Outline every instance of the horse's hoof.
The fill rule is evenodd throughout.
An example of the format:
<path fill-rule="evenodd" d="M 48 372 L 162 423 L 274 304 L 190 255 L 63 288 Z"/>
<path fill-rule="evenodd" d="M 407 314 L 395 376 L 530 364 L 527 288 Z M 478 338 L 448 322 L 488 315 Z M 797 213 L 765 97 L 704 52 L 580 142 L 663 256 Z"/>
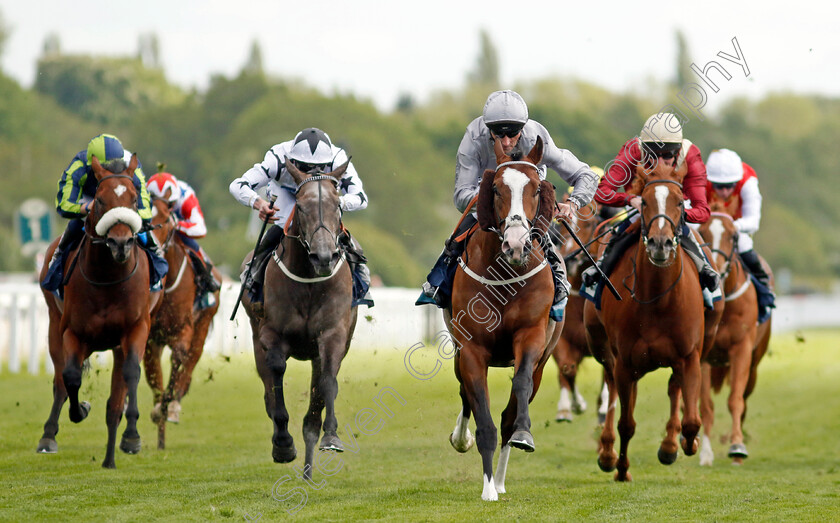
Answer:
<path fill-rule="evenodd" d="M 748 458 L 748 453 L 745 444 L 732 444 L 729 448 L 728 453 L 728 457 L 733 458 Z"/>
<path fill-rule="evenodd" d="M 335 435 L 327 435 L 325 434 L 322 439 L 320 444 L 319 449 L 323 451 L 329 451 L 344 452 L 344 447 L 342 443 L 339 438 Z"/>
<path fill-rule="evenodd" d="M 157 402 L 153 408 L 150 414 L 151 421 L 155 424 L 157 424 L 161 421 L 163 417 L 162 410 L 162 406 L 160 402 Z"/>
<path fill-rule="evenodd" d="M 573 418 L 572 412 L 568 410 L 561 410 L 563 411 L 558 411 L 555 420 L 557 422 L 572 422 Z"/>
<path fill-rule="evenodd" d="M 112 459 L 109 461 L 105 460 L 102 464 L 102 468 L 111 469 L 116 469 L 115 461 Z"/>
<path fill-rule="evenodd" d="M 37 449 L 38 453 L 50 454 L 54 454 L 58 452 L 58 448 L 57 443 L 54 439 L 46 438 L 42 438 L 39 442 Z"/>
<path fill-rule="evenodd" d="M 296 457 L 296 450 L 294 446 L 286 447 L 280 447 L 273 444 L 272 455 L 274 462 L 279 463 L 288 463 L 293 461 Z"/>
<path fill-rule="evenodd" d="M 691 445 L 689 445 L 686 438 L 681 435 L 680 438 L 680 444 L 684 452 L 688 456 L 692 456 L 697 453 L 700 445 L 699 439 L 696 436 L 693 440 Z"/>
<path fill-rule="evenodd" d="M 179 402 L 175 401 L 169 403 L 167 411 L 167 422 L 175 423 L 175 424 L 179 423 L 180 419 L 181 406 Z"/>
<path fill-rule="evenodd" d="M 615 470 L 616 468 L 616 464 L 614 459 L 610 463 L 602 461 L 600 457 L 599 457 L 598 461 L 598 465 L 600 469 L 604 472 L 611 472 Z"/>
<path fill-rule="evenodd" d="M 454 432 L 450 434 L 449 441 L 452 446 L 457 452 L 461 453 L 465 453 L 472 448 L 475 442 L 476 441 L 468 429 L 465 437 L 461 440 L 456 440 L 454 437 Z"/>
<path fill-rule="evenodd" d="M 74 416 L 71 408 L 69 413 L 71 422 L 75 423 L 79 423 L 85 419 L 88 415 L 91 408 L 90 402 L 84 401 L 79 404 L 79 409 L 82 413 L 78 417 Z"/>
<path fill-rule="evenodd" d="M 528 431 L 522 430 L 514 431 L 514 433 L 508 443 L 513 447 L 521 449 L 527 452 L 535 452 L 535 447 L 533 437 Z"/>
<path fill-rule="evenodd" d="M 676 461 L 678 454 L 677 452 L 670 453 L 665 451 L 660 447 L 657 454 L 659 460 L 661 464 L 666 465 L 671 465 Z"/>
<path fill-rule="evenodd" d="M 126 454 L 135 454 L 139 453 L 142 447 L 140 437 L 127 437 L 124 435 L 121 440 L 119 448 Z"/>
<path fill-rule="evenodd" d="M 618 482 L 632 482 L 632 475 L 627 471 L 622 475 L 618 470 L 614 476 L 614 480 Z"/>

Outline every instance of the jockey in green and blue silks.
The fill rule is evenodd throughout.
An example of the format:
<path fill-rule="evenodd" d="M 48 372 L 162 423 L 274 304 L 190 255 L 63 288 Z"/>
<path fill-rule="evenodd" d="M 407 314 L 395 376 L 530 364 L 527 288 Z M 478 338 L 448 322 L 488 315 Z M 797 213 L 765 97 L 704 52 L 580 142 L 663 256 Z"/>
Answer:
<path fill-rule="evenodd" d="M 109 134 L 101 134 L 90 141 L 86 149 L 77 154 L 63 173 L 58 183 L 58 190 L 55 202 L 58 213 L 64 218 L 83 218 L 88 212 L 83 212 L 82 207 L 93 201 L 98 183 L 93 173 L 92 159 L 95 155 L 102 165 L 114 160 L 123 159 L 127 165 L 131 158 L 131 153 L 125 150 L 117 137 Z M 138 165 L 134 173 L 134 184 L 139 196 L 137 204 L 140 217 L 144 220 L 151 220 L 150 199 L 141 165 L 138 159 Z"/>
<path fill-rule="evenodd" d="M 117 137 L 110 134 L 101 134 L 90 140 L 86 149 L 76 154 L 60 178 L 55 203 L 59 215 L 70 220 L 51 260 L 48 272 L 42 284 L 44 290 L 59 291 L 63 277 L 64 258 L 67 252 L 80 241 L 84 233 L 84 220 L 93 204 L 98 182 L 93 172 L 92 159 L 94 155 L 106 169 L 112 172 L 122 172 L 132 157 L 131 152 L 125 150 Z M 137 211 L 145 226 L 151 219 L 150 199 L 141 165 L 139 161 L 133 176 L 133 182 L 139 196 L 137 203 Z M 155 252 L 147 249 L 154 266 L 151 277 L 153 288 L 159 285 L 159 280 L 166 272 L 166 261 Z M 145 235 L 148 233 L 141 233 L 140 244 L 146 246 Z"/>

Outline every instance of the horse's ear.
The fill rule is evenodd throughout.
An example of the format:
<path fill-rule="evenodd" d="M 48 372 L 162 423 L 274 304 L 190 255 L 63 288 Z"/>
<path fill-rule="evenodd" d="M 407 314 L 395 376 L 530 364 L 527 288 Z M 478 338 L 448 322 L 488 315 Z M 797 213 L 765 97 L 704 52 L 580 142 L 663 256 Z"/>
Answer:
<path fill-rule="evenodd" d="M 340 180 L 345 173 L 348 167 L 349 167 L 350 159 L 349 157 L 348 160 L 337 168 L 337 169 L 329 173 L 326 173 L 326 175 L 331 176 L 339 180 Z"/>
<path fill-rule="evenodd" d="M 291 160 L 287 159 L 285 165 L 286 170 L 287 170 L 297 184 L 299 184 L 308 176 L 298 169 Z"/>
<path fill-rule="evenodd" d="M 535 165 L 538 165 L 542 158 L 543 157 L 544 145 L 541 137 L 537 135 L 537 139 L 535 144 L 530 151 L 527 156 L 528 160 Z"/>
<path fill-rule="evenodd" d="M 489 230 L 498 226 L 495 222 L 493 184 L 495 172 L 491 170 L 485 170 L 483 177 L 480 184 L 476 209 L 478 221 L 482 230 Z"/>
<path fill-rule="evenodd" d="M 91 167 L 97 180 L 99 180 L 103 177 L 104 173 L 104 169 L 96 156 L 97 155 L 92 155 L 91 160 Z"/>
<path fill-rule="evenodd" d="M 511 158 L 505 154 L 501 142 L 500 138 L 496 137 L 494 140 L 494 153 L 495 151 L 497 165 L 500 165 L 505 162 Z"/>
<path fill-rule="evenodd" d="M 540 182 L 540 191 L 539 216 L 536 217 L 535 224 L 535 228 L 543 235 L 547 233 L 553 218 L 555 207 L 555 190 L 553 185 L 545 179 Z"/>
<path fill-rule="evenodd" d="M 127 170 L 132 174 L 133 174 L 137 167 L 139 163 L 136 153 L 132 153 L 131 159 L 128 166 Z"/>

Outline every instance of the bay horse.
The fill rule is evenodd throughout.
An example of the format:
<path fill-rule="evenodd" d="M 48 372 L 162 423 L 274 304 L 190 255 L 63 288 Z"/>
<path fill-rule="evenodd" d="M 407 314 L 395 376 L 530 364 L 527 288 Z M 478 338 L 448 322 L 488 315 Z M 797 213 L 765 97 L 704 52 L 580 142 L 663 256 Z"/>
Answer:
<path fill-rule="evenodd" d="M 585 303 L 584 316 L 588 345 L 593 355 L 604 367 L 609 393 L 609 408 L 599 442 L 598 467 L 607 472 L 616 470 L 615 481 L 630 481 L 628 447 L 635 430 L 634 412 L 638 381 L 647 373 L 662 367 L 671 367 L 672 373 L 668 385 L 670 416 L 666 426 L 666 433 L 658 452 L 659 461 L 666 465 L 675 462 L 680 444 L 686 456 L 696 454 L 698 446 L 697 436 L 701 423 L 698 408 L 701 379 L 700 357 L 710 345 L 724 307 L 719 300 L 712 311 L 705 312 L 696 265 L 679 245 L 680 231 L 684 224 L 683 175 L 661 162 L 649 171 L 637 173 L 641 184 L 642 211 L 639 220 L 630 227 L 640 226 L 641 234 L 635 249 L 627 249 L 609 277 L 624 298 L 619 302 L 611 294 L 603 293 L 600 310 L 591 302 Z M 621 414 L 618 423 L 620 454 L 615 453 L 614 402 L 616 394 L 620 400 Z M 679 416 L 681 394 L 685 397 L 682 421 Z"/>
<path fill-rule="evenodd" d="M 214 292 L 215 302 L 212 306 L 199 310 L 195 307 L 198 289 L 188 250 L 177 233 L 177 216 L 172 211 L 172 204 L 164 199 L 152 198 L 152 220 L 154 240 L 164 253 L 169 267 L 161 305 L 153 315 L 151 328 L 143 361 L 146 379 L 153 392 L 154 407 L 151 413 L 152 421 L 158 425 L 158 449 L 165 448 L 165 422 L 179 423 L 180 419 L 181 401 L 188 391 L 194 369 L 203 353 L 204 345 L 211 323 L 219 307 L 219 291 Z M 168 345 L 171 350 L 171 365 L 169 382 L 164 390 L 161 362 L 163 348 Z M 220 282 L 222 277 L 214 267 L 214 274 Z"/>
<path fill-rule="evenodd" d="M 504 154 L 500 141 L 495 142 L 497 171 L 486 171 L 481 182 L 477 203 L 479 228 L 469 240 L 454 277 L 451 310 L 444 314 L 448 329 L 458 349 L 454 359 L 456 376 L 460 384 L 461 409 L 449 441 L 458 452 L 466 452 L 476 442 L 482 459 L 483 475 L 482 500 L 494 501 L 505 491 L 504 480 L 511 446 L 530 452 L 535 450 L 528 407 L 540 385 L 543 370 L 563 324 L 548 320 L 554 294 L 554 281 L 543 251 L 547 246 L 543 243 L 555 206 L 553 185 L 541 180 L 537 166 L 543 155 L 543 141 L 539 138 L 527 156 L 518 162 Z M 495 478 L 493 472 L 493 459 L 497 442 L 497 434 L 490 410 L 487 380 L 488 367 L 512 367 L 514 371 L 510 399 L 501 416 L 501 451 Z M 470 414 L 475 414 L 476 432 L 474 439 L 468 428 Z"/>
<path fill-rule="evenodd" d="M 65 267 L 65 284 L 63 301 L 47 290 L 43 292 L 49 313 L 49 350 L 55 371 L 53 386 L 54 402 L 37 450 L 43 453 L 57 453 L 58 419 L 65 400 L 70 399 L 69 415 L 72 422 L 78 423 L 87 417 L 91 404 L 79 401 L 83 364 L 94 351 L 113 349 L 113 366 L 110 395 L 106 410 L 108 441 L 103 467 L 115 468 L 114 452 L 117 428 L 123 416 L 124 404 L 127 423 L 119 448 L 130 455 L 141 450 L 141 440 L 136 426 L 138 417 L 137 388 L 140 377 L 140 365 L 151 323 L 151 312 L 161 293 L 150 293 L 150 270 L 148 257 L 134 239 L 143 224 L 137 210 L 138 193 L 132 181 L 138 162 L 133 154 L 127 168 L 121 160 L 107 166 L 112 169 L 121 169 L 116 173 L 106 170 L 94 155 L 91 165 L 97 182 L 94 204 L 85 220 L 85 235 L 80 245 L 69 253 Z M 46 259 L 50 259 L 57 245 L 57 239 L 48 248 Z M 41 272 L 42 281 L 48 268 L 46 263 Z"/>
<path fill-rule="evenodd" d="M 730 386 L 728 405 L 732 421 L 728 454 L 735 464 L 741 464 L 748 455 L 742 430 L 742 424 L 746 415 L 746 400 L 754 389 L 757 379 L 757 366 L 768 349 L 772 317 L 758 325 L 758 299 L 749 273 L 738 255 L 738 230 L 731 215 L 720 212 L 712 212 L 710 220 L 701 226 L 699 231 L 703 238 L 710 246 L 713 255 L 712 259 L 721 275 L 724 287 L 725 307 L 711 351 L 706 355 L 702 364 L 702 382 L 700 402 L 704 433 L 701 441 L 700 464 L 711 466 L 714 458 L 711 442 L 711 433 L 714 422 L 714 405 L 712 399 L 712 390 L 719 393 L 728 375 Z M 762 259 L 768 274 L 772 277 L 772 272 Z"/>
<path fill-rule="evenodd" d="M 285 405 L 283 380 L 289 358 L 311 362 L 312 369 L 309 406 L 303 421 L 303 436 L 305 444 L 304 477 L 311 478 L 315 450 L 322 427 L 322 411 L 326 408 L 320 450 L 343 452 L 344 447 L 337 433 L 338 424 L 335 412 L 335 402 L 338 391 L 337 375 L 342 361 L 349 349 L 357 318 L 357 307 L 352 305 L 352 280 L 349 266 L 340 247 L 340 240 L 345 233 L 342 225 L 338 185 L 349 164 L 349 160 L 333 172 L 309 176 L 289 162 L 285 166 L 297 185 L 295 208 L 287 223 L 285 236 L 272 255 L 266 268 L 264 288 L 264 318 L 255 311 L 247 292 L 241 301 L 250 319 L 256 365 L 264 386 L 266 411 L 274 426 L 272 455 L 274 462 L 285 463 L 293 461 L 297 454 L 292 437 L 288 431 L 289 414 Z"/>

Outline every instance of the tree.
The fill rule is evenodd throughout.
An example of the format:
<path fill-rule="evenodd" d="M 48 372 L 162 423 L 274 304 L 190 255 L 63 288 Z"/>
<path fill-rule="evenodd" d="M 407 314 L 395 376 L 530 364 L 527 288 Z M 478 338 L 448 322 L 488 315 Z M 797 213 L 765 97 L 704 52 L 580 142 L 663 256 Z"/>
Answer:
<path fill-rule="evenodd" d="M 469 85 L 479 85 L 493 90 L 497 89 L 500 83 L 499 76 L 499 62 L 498 53 L 490 38 L 489 34 L 486 30 L 482 29 L 480 33 L 480 47 L 479 54 L 476 61 L 475 69 L 468 74 L 467 80 Z"/>
<path fill-rule="evenodd" d="M 253 74 L 262 75 L 264 71 L 263 66 L 263 57 L 260 45 L 259 45 L 258 41 L 254 40 L 251 45 L 249 55 L 243 67 L 242 72 L 244 74 Z"/>
<path fill-rule="evenodd" d="M 688 48 L 687 41 L 683 32 L 679 30 L 676 31 L 677 55 L 675 82 L 675 87 L 681 89 L 691 82 L 691 67 L 692 62 Z"/>
<path fill-rule="evenodd" d="M 56 57 L 61 54 L 61 46 L 59 37 L 57 33 L 51 32 L 45 37 L 42 50 L 43 50 L 42 54 L 44 58 Z"/>
<path fill-rule="evenodd" d="M 158 37 L 155 33 L 146 33 L 140 35 L 138 41 L 138 57 L 146 68 L 159 69 L 163 66 L 160 59 L 160 49 Z"/>

